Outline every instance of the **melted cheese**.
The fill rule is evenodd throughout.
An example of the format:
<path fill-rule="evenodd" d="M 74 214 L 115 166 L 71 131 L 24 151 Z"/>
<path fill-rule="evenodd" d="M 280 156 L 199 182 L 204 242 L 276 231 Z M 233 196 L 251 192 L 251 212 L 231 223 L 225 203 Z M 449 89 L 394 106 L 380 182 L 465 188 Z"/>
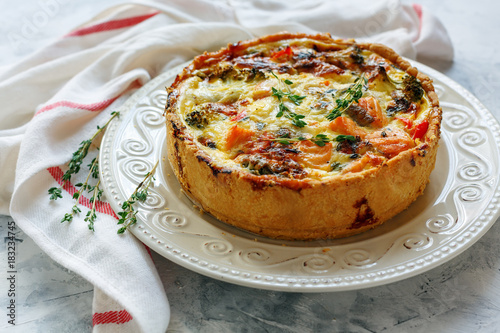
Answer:
<path fill-rule="evenodd" d="M 326 116 L 337 106 L 337 100 L 345 97 L 344 92 L 355 84 L 357 78 L 366 74 L 347 70 L 340 74 L 320 76 L 305 71 L 294 74 L 280 73 L 274 70 L 265 72 L 261 76 L 246 78 L 239 75 L 231 75 L 212 77 L 191 76 L 184 81 L 180 89 L 177 111 L 185 126 L 190 128 L 195 138 L 212 141 L 215 145 L 202 145 L 203 149 L 218 163 L 245 169 L 237 158 L 242 152 L 242 142 L 228 148 L 228 137 L 234 126 L 256 134 L 251 139 L 255 141 L 262 140 L 264 133 L 276 135 L 272 141 L 289 140 L 291 148 L 296 147 L 303 138 L 314 140 L 317 135 L 325 135 L 331 143 L 331 157 L 327 167 L 314 165 L 295 155 L 290 156 L 300 163 L 309 177 L 318 178 L 334 175 L 359 160 L 356 155 L 361 154 L 346 152 L 339 148 L 340 143 L 334 139 L 343 133 L 333 130 L 331 122 Z M 425 93 L 413 112 L 401 113 L 387 118 L 387 125 L 382 128 L 375 128 L 371 126 L 358 126 L 369 136 L 375 133 L 405 133 L 411 138 L 411 129 L 408 124 L 417 124 L 428 116 L 430 104 Z M 368 89 L 362 89 L 364 99 L 374 98 L 385 115 L 394 98 L 390 93 L 400 88 L 397 82 L 401 81 L 406 73 L 388 65 L 387 75 L 396 83 L 388 81 L 382 77 L 376 77 L 368 83 Z M 307 124 L 299 128 L 286 116 L 288 112 L 279 118 L 281 102 L 291 113 L 303 116 L 302 120 Z M 273 94 L 273 88 L 286 94 L 304 96 L 299 105 L 285 96 L 281 100 Z M 209 119 L 199 126 L 188 120 L 193 113 L 200 112 Z M 368 143 L 370 154 L 390 158 L 380 149 L 374 148 Z M 209 116 L 211 105 L 216 105 L 223 110 Z M 285 129 L 290 138 L 281 138 L 276 134 Z M 218 63 L 219 68 L 235 65 L 228 63 Z M 363 51 L 362 56 L 366 59 L 370 58 L 369 51 Z M 262 48 L 248 51 L 262 52 Z M 372 167 L 369 163 L 361 168 Z M 346 116 L 345 109 L 341 116 Z"/>

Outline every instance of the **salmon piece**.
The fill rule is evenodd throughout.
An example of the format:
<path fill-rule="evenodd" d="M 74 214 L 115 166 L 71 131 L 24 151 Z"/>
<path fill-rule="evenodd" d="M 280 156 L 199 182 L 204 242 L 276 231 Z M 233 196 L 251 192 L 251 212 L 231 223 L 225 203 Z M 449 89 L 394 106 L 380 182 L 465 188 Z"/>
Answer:
<path fill-rule="evenodd" d="M 254 131 L 250 130 L 240 127 L 237 125 L 233 125 L 229 130 L 226 136 L 226 140 L 225 145 L 226 150 L 230 150 L 234 147 L 239 145 L 250 140 L 255 133 Z"/>
<path fill-rule="evenodd" d="M 376 128 L 381 128 L 387 125 L 389 121 L 387 117 L 382 110 L 378 101 L 378 100 L 373 97 L 364 97 L 359 99 L 358 105 L 367 111 L 368 113 L 374 120 L 371 125 Z"/>
<path fill-rule="evenodd" d="M 369 167 L 374 167 L 379 165 L 382 164 L 385 159 L 384 157 L 380 156 L 374 155 L 368 152 L 360 159 L 351 163 L 347 167 L 342 170 L 342 173 L 347 173 L 352 172 L 354 173 L 359 172 Z"/>
<path fill-rule="evenodd" d="M 394 128 L 390 130 L 387 129 L 374 132 L 368 135 L 366 138 L 374 147 L 388 158 L 391 158 L 408 149 L 413 148 L 415 144 L 412 138 L 404 131 L 400 129 Z"/>
<path fill-rule="evenodd" d="M 298 143 L 296 147 L 301 153 L 297 154 L 295 158 L 298 162 L 308 167 L 321 169 L 325 170 L 329 170 L 329 163 L 332 157 L 333 147 L 332 143 L 328 142 L 323 146 L 319 146 L 313 142 L 309 140 L 305 140 Z"/>
<path fill-rule="evenodd" d="M 271 96 L 272 94 L 272 88 L 276 83 L 271 80 L 265 80 L 256 85 L 253 89 L 253 91 L 252 96 L 254 100 L 256 100 Z"/>
<path fill-rule="evenodd" d="M 361 128 L 351 119 L 346 117 L 341 116 L 331 121 L 329 125 L 330 129 L 340 134 L 347 135 L 358 136 L 363 139 L 367 134 L 366 131 Z"/>
<path fill-rule="evenodd" d="M 246 117 L 247 117 L 247 113 L 246 110 L 243 110 L 240 112 L 235 116 L 229 119 L 232 121 L 240 121 Z"/>

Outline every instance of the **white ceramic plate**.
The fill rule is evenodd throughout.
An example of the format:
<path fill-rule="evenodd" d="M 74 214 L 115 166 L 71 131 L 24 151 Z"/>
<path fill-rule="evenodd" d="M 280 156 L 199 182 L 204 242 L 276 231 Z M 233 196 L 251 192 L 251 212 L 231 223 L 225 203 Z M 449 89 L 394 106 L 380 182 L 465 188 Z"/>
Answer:
<path fill-rule="evenodd" d="M 451 259 L 475 243 L 492 225 L 499 215 L 499 125 L 488 110 L 464 88 L 445 76 L 421 64 L 415 63 L 419 69 L 433 78 L 444 112 L 441 143 L 436 166 L 425 193 L 405 211 L 378 228 L 360 235 L 338 240 L 306 242 L 276 241 L 257 236 L 226 225 L 197 209 L 182 192 L 166 158 L 165 131 L 163 114 L 166 97 L 165 87 L 170 84 L 182 67 L 165 72 L 138 91 L 120 110 L 122 116 L 108 127 L 101 148 L 101 177 L 107 198 L 116 212 L 157 160 L 161 162 L 157 172 L 155 184 L 146 202 L 139 206 L 139 221 L 130 231 L 152 249 L 167 258 L 189 269 L 211 277 L 245 286 L 284 291 L 312 292 L 350 290 L 380 285 L 404 279 L 426 271 Z"/>

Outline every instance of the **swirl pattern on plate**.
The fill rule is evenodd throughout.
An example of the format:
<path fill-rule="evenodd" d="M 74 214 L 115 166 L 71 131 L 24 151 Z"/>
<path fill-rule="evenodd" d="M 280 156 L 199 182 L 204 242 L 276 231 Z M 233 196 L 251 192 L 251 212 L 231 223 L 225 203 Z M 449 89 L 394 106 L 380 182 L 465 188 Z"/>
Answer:
<path fill-rule="evenodd" d="M 305 272 L 313 274 L 322 273 L 328 272 L 335 264 L 335 260 L 331 256 L 324 254 L 312 254 L 314 255 L 309 255 L 301 259 L 302 264 L 300 265 Z"/>
<path fill-rule="evenodd" d="M 227 241 L 219 239 L 215 239 L 208 241 L 203 244 L 203 249 L 206 253 L 210 255 L 221 256 L 225 256 L 229 255 L 233 251 L 233 247 L 231 243 Z"/>
<path fill-rule="evenodd" d="M 165 231 L 169 231 L 170 232 L 185 228 L 188 224 L 188 220 L 183 216 L 177 212 L 169 211 L 164 211 L 157 214 L 153 217 L 153 223 L 159 228 Z"/>
<path fill-rule="evenodd" d="M 447 213 L 448 214 L 438 215 L 431 218 L 426 221 L 426 225 L 430 232 L 433 233 L 443 233 L 448 231 L 452 229 L 456 224 L 456 219 L 454 219 L 451 215 Z"/>
<path fill-rule="evenodd" d="M 482 199 L 484 194 L 484 190 L 483 189 L 480 185 L 472 184 L 468 184 L 457 188 L 457 194 L 459 199 L 465 202 L 469 202 L 478 201 Z"/>
<path fill-rule="evenodd" d="M 251 248 L 247 249 L 244 249 L 246 250 L 240 252 L 240 256 L 243 260 L 245 262 L 248 264 L 253 265 L 260 265 L 266 263 L 271 257 L 271 253 L 268 251 L 264 249 L 260 248 Z"/>
<path fill-rule="evenodd" d="M 366 268 L 371 266 L 376 263 L 376 259 L 373 252 L 363 249 L 354 249 L 346 252 L 343 259 L 347 266 L 362 268 Z"/>
<path fill-rule="evenodd" d="M 452 131 L 461 130 L 467 128 L 472 125 L 473 121 L 473 113 L 471 109 L 462 105 L 451 103 L 447 103 L 441 101 L 440 104 L 445 112 L 443 114 L 443 123 L 444 127 Z"/>
<path fill-rule="evenodd" d="M 413 233 L 404 236 L 404 240 L 402 244 L 405 249 L 411 250 L 420 251 L 430 247 L 433 243 L 433 238 L 426 234 L 422 233 Z"/>

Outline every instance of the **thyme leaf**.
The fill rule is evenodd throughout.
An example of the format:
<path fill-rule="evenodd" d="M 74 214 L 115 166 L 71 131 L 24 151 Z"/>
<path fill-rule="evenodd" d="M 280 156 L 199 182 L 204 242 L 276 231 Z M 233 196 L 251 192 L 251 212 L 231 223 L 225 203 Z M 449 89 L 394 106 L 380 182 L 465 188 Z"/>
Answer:
<path fill-rule="evenodd" d="M 50 200 L 57 200 L 58 198 L 62 198 L 62 193 L 61 188 L 53 187 L 49 189 L 48 192 L 50 195 Z"/>
<path fill-rule="evenodd" d="M 352 142 L 356 142 L 356 137 L 355 137 L 351 135 L 338 135 L 337 137 L 336 135 L 335 141 L 340 142 L 347 141 Z"/>
<path fill-rule="evenodd" d="M 307 96 L 292 95 L 288 95 L 288 99 L 294 103 L 295 105 L 299 105 L 303 102 L 301 101 Z"/>
<path fill-rule="evenodd" d="M 278 77 L 274 72 L 270 71 L 271 74 L 278 80 L 279 84 L 279 89 L 272 87 L 272 96 L 277 97 L 279 104 L 278 112 L 276 115 L 277 118 L 284 116 L 292 121 L 292 124 L 298 127 L 303 127 L 308 124 L 302 120 L 305 116 L 296 113 L 290 110 L 282 101 L 286 98 L 298 107 L 307 96 L 302 96 L 293 94 L 289 86 L 293 84 L 293 82 L 287 79 L 283 80 Z M 281 90 L 282 82 L 287 91 Z"/>
<path fill-rule="evenodd" d="M 358 77 L 351 86 L 347 89 L 341 92 L 339 98 L 335 99 L 336 107 L 325 117 L 329 120 L 332 121 L 341 115 L 351 104 L 355 102 L 357 103 L 363 95 L 363 89 L 367 89 L 368 78 L 364 77 Z M 336 96 L 332 94 L 333 98 Z"/>

